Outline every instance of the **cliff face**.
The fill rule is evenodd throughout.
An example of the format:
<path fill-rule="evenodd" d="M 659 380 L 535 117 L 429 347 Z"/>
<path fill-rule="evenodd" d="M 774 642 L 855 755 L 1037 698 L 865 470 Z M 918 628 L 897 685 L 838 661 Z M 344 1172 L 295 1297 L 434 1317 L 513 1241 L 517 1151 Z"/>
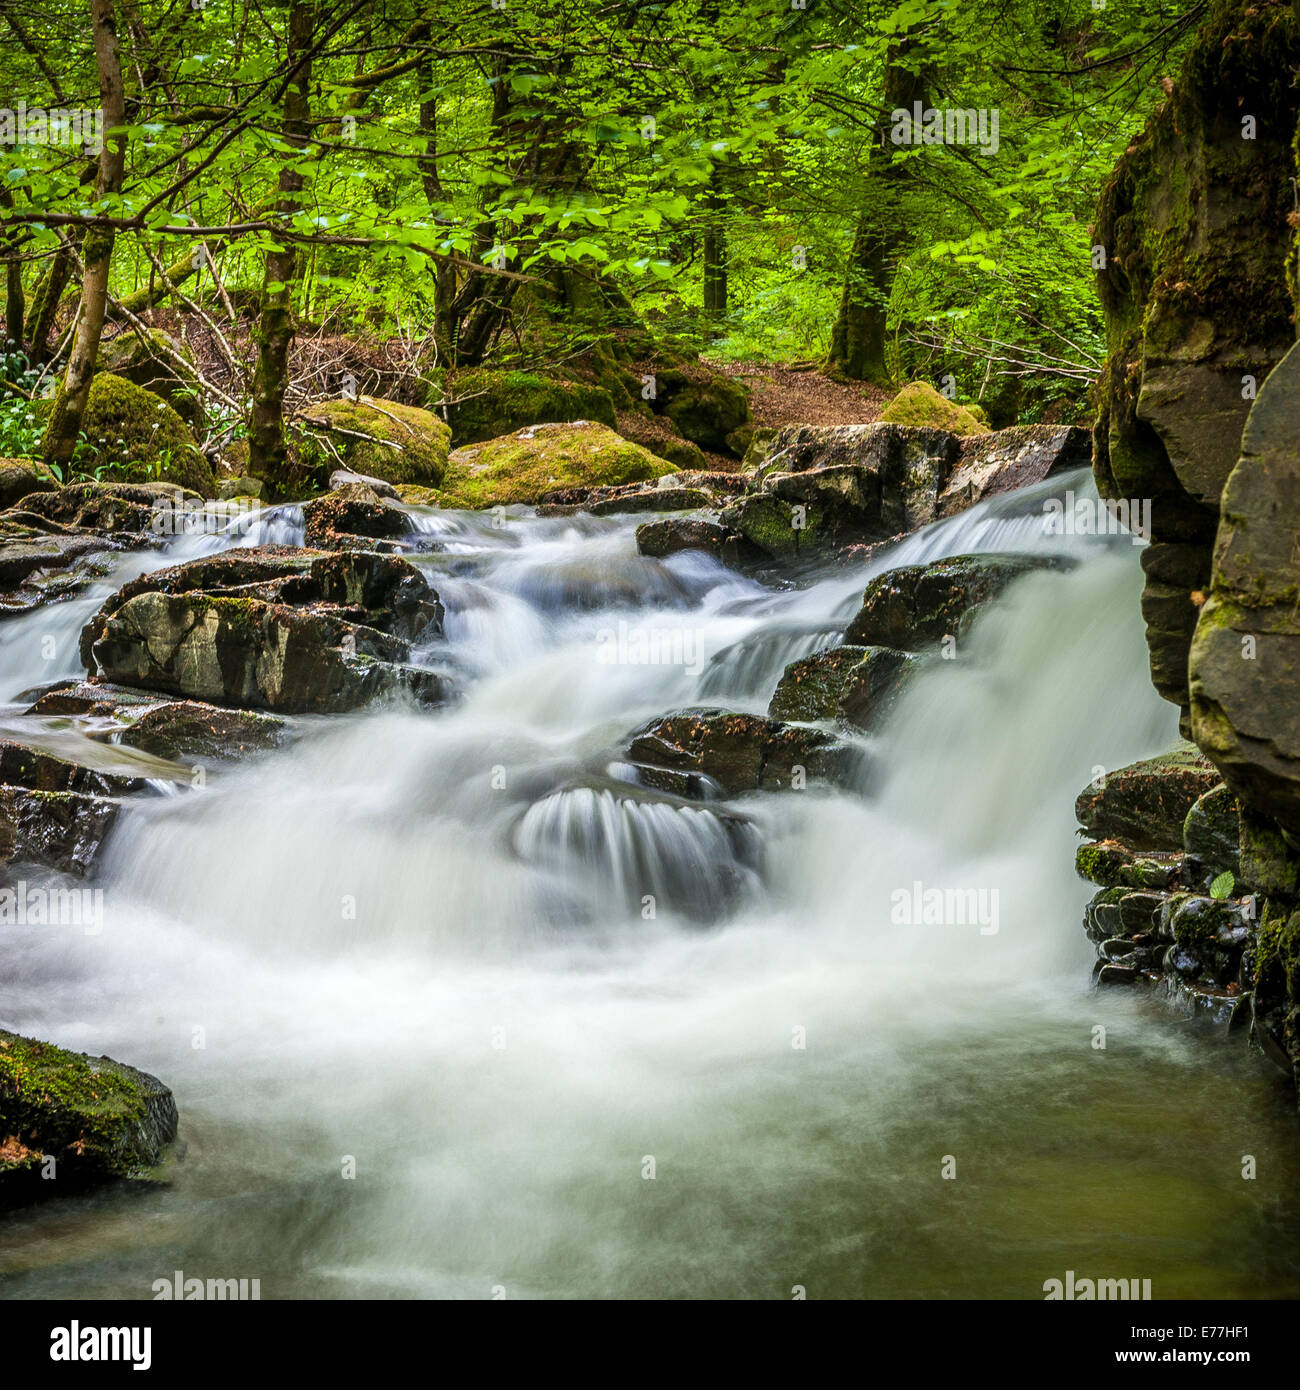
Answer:
<path fill-rule="evenodd" d="M 1199 33 L 1167 101 L 1121 161 L 1103 193 L 1093 241 L 1106 258 L 1097 280 L 1108 323 L 1109 351 L 1094 436 L 1094 473 L 1103 498 L 1152 499 L 1153 541 L 1144 558 L 1147 582 L 1143 599 L 1153 682 L 1163 696 L 1188 711 L 1187 655 L 1198 612 L 1191 595 L 1209 587 L 1220 494 L 1239 457 L 1243 426 L 1258 388 L 1295 341 L 1294 310 L 1286 273 L 1292 238 L 1294 151 L 1300 92 L 1292 83 L 1300 58 L 1295 19 L 1289 6 L 1218 0 Z"/>
<path fill-rule="evenodd" d="M 1103 497 L 1152 500 L 1152 543 L 1144 554 L 1144 609 L 1153 684 L 1184 711 L 1182 725 L 1227 784 L 1213 792 L 1219 822 L 1212 854 L 1188 842 L 1170 881 L 1175 902 L 1142 906 L 1171 919 L 1168 934 L 1151 928 L 1151 959 L 1135 959 L 1131 972 L 1170 981 L 1179 970 L 1202 992 L 1239 990 L 1233 1017 L 1248 1005 L 1253 1035 L 1269 1055 L 1300 1077 L 1300 347 L 1296 346 L 1296 307 L 1300 300 L 1300 194 L 1296 181 L 1300 90 L 1300 23 L 1289 5 L 1221 0 L 1212 7 L 1167 101 L 1122 161 L 1103 193 L 1095 239 L 1107 257 L 1099 278 L 1110 344 L 1094 438 L 1094 474 Z M 1209 877 L 1222 872 L 1211 897 L 1251 892 L 1242 921 L 1229 924 L 1241 956 L 1239 978 L 1208 976 L 1177 930 L 1187 891 L 1207 893 Z"/>

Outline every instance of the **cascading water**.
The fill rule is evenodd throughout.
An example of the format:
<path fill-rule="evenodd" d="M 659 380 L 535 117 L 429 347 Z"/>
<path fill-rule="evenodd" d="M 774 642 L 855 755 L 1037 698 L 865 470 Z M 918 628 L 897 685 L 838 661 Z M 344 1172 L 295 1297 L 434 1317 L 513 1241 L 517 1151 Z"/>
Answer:
<path fill-rule="evenodd" d="M 797 587 L 768 588 L 692 553 L 661 562 L 636 556 L 633 519 L 412 514 L 444 548 L 420 558 L 447 607 L 446 638 L 424 656 L 457 669 L 465 698 L 437 713 L 395 707 L 303 725 L 293 746 L 169 798 L 135 799 L 104 852 L 105 928 L 92 938 L 61 928 L 9 929 L 0 1023 L 155 1071 L 176 1091 L 187 1149 L 170 1189 L 127 1199 L 110 1192 L 9 1217 L 0 1267 L 9 1294 L 142 1297 L 173 1272 L 260 1279 L 263 1296 L 748 1296 L 1041 1297 L 1042 1282 L 1066 1271 L 1152 1278 L 1157 1297 L 1300 1294 L 1294 1128 L 1269 1078 L 1246 1052 L 1208 1047 L 1135 998 L 1090 994 L 1080 915 L 1089 890 L 1072 876 L 1073 797 L 1094 773 L 1168 746 L 1176 716 L 1151 690 L 1138 611 L 1138 550 L 1123 540 L 1043 536 L 1042 498 L 1082 483 L 1069 477 L 982 505 L 874 556 L 868 568 L 810 570 Z M 869 794 L 823 788 L 691 803 L 637 784 L 622 756 L 631 729 L 690 703 L 762 710 L 784 663 L 835 640 L 872 573 L 956 553 L 1069 548 L 1073 569 L 1027 576 L 978 620 L 954 661 L 928 658 L 886 727 L 862 742 L 875 770 Z M 37 633 L 80 627 L 100 593 L 0 628 L 7 693 L 62 675 L 38 659 Z M 990 910 L 968 926 L 926 925 L 898 912 L 918 886 L 969 891 Z M 182 552 L 127 558 L 111 583 Z M 1261 1179 L 1242 1182 L 1240 1157 L 1257 1155 Z"/>

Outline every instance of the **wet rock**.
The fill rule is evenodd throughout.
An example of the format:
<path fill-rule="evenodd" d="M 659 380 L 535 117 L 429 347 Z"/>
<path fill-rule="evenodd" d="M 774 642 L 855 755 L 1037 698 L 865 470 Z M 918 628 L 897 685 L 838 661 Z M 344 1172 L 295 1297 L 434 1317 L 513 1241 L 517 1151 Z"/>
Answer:
<path fill-rule="evenodd" d="M 844 641 L 860 645 L 890 647 L 904 651 L 915 651 L 963 631 L 980 608 L 1000 596 L 1013 581 L 1032 571 L 1062 567 L 1059 560 L 1033 556 L 1003 555 L 966 555 L 938 561 L 929 565 L 908 566 L 893 570 L 870 582 L 864 594 L 863 606 L 847 628 Z"/>
<path fill-rule="evenodd" d="M 694 517 L 676 517 L 637 526 L 636 536 L 639 553 L 648 557 L 661 559 L 688 550 L 702 550 L 721 560 L 737 553 L 742 539 L 721 523 Z"/>
<path fill-rule="evenodd" d="M 1091 432 L 1081 427 L 1042 425 L 1017 426 L 991 433 L 974 434 L 962 440 L 958 460 L 938 500 L 938 515 L 949 517 L 991 496 L 1032 484 L 1072 469 L 1090 467 L 1092 459 Z"/>
<path fill-rule="evenodd" d="M 878 726 L 893 708 L 918 659 L 915 655 L 888 647 L 874 646 L 863 649 L 865 653 L 861 661 L 848 671 L 838 699 L 836 713 L 843 726 L 865 732 Z"/>
<path fill-rule="evenodd" d="M 173 1095 L 157 1078 L 109 1058 L 86 1056 L 0 1029 L 0 1203 L 7 1205 L 20 1201 L 76 1192 L 91 1184 L 116 1179 L 149 1178 L 176 1137 L 178 1118 Z M 54 1178 L 48 1177 L 47 1157 L 54 1160 Z"/>
<path fill-rule="evenodd" d="M 409 535 L 412 529 L 409 517 L 401 507 L 383 499 L 366 484 L 359 481 L 338 486 L 325 495 L 303 505 L 304 537 L 306 545 L 323 549 L 368 548 L 360 538 L 371 540 L 389 540 Z"/>
<path fill-rule="evenodd" d="M 739 535 L 748 547 L 769 558 L 784 558 L 793 557 L 820 544 L 822 519 L 816 511 L 806 514 L 796 509 L 796 505 L 782 500 L 773 495 L 757 495 L 743 498 L 725 509 L 721 515 L 721 522 L 727 530 Z"/>
<path fill-rule="evenodd" d="M 281 747 L 288 739 L 288 726 L 282 718 L 246 710 L 233 710 L 193 701 L 178 701 L 151 707 L 119 734 L 119 743 L 168 760 L 185 762 L 234 761 Z"/>
<path fill-rule="evenodd" d="M 840 645 L 794 662 L 786 667 L 769 704 L 768 717 L 781 720 L 814 721 L 834 718 L 838 710 L 841 696 L 850 673 L 867 654 L 867 648 Z"/>
<path fill-rule="evenodd" d="M 1220 784 L 1201 796 L 1187 813 L 1183 831 L 1183 845 L 1188 856 L 1217 871 L 1239 872 L 1239 805 L 1237 799 L 1226 785 Z"/>
<path fill-rule="evenodd" d="M 407 665 L 411 642 L 441 632 L 442 606 L 421 573 L 403 559 L 367 552 L 323 553 L 268 547 L 228 552 L 152 573 L 125 586 L 104 605 L 82 634 L 82 649 L 87 665 L 112 682 L 205 701 L 282 712 L 336 712 L 355 708 L 385 694 L 406 691 L 423 703 L 438 703 L 447 696 L 445 681 L 434 672 Z"/>
<path fill-rule="evenodd" d="M 1243 804 L 1239 816 L 1239 877 L 1248 888 L 1266 895 L 1274 895 L 1290 900 L 1300 897 L 1300 853 L 1292 849 L 1274 822 L 1253 812 Z"/>
<path fill-rule="evenodd" d="M 160 514 L 178 503 L 197 503 L 203 500 L 201 494 L 167 483 L 95 483 L 73 484 L 54 491 L 24 498 L 21 510 L 24 519 L 41 518 L 64 529 L 94 534 L 122 542 L 127 536 L 157 540 L 161 534 L 157 520 Z"/>
<path fill-rule="evenodd" d="M 611 515 L 644 512 L 675 512 L 703 508 L 712 505 L 714 495 L 701 489 L 683 488 L 674 489 L 642 488 L 592 503 L 589 509 L 592 515 Z"/>
<path fill-rule="evenodd" d="M 62 682 L 54 688 L 41 693 L 23 713 L 38 716 L 87 716 L 132 719 L 141 712 L 158 704 L 159 697 L 143 691 L 114 685 L 92 678 L 85 681 Z"/>
<path fill-rule="evenodd" d="M 1182 857 L 1158 852 L 1143 854 L 1115 841 L 1080 845 L 1076 852 L 1075 869 L 1080 877 L 1106 888 L 1122 887 L 1151 890 L 1167 889 L 1177 882 L 1183 865 Z"/>
<path fill-rule="evenodd" d="M 0 865 L 11 864 L 31 865 L 83 877 L 89 870 L 119 811 L 115 801 L 74 792 L 50 792 L 0 786 Z"/>
<path fill-rule="evenodd" d="M 118 775 L 26 746 L 11 739 L 0 740 L 0 784 L 43 792 L 74 792 L 94 796 L 116 796 L 148 790 L 148 782 L 143 778 Z"/>
<path fill-rule="evenodd" d="M 1120 839 L 1134 849 L 1183 850 L 1183 826 L 1195 802 L 1218 784 L 1218 774 L 1209 761 L 1188 744 L 1170 753 L 1135 763 L 1106 774 L 1103 787 L 1088 786 L 1075 801 L 1076 817 L 1092 839 Z"/>
<path fill-rule="evenodd" d="M 1141 982 L 1141 976 L 1138 970 L 1132 966 L 1113 963 L 1105 964 L 1098 973 L 1097 980 L 1098 984 L 1104 986 L 1132 986 Z"/>
<path fill-rule="evenodd" d="M 728 796 L 754 790 L 797 789 L 812 781 L 852 782 L 861 764 L 856 751 L 835 737 L 820 730 L 788 724 L 758 716 L 713 709 L 683 711 L 649 723 L 631 737 L 626 759 L 639 767 L 650 785 L 664 785 L 668 790 L 679 791 L 684 777 L 705 776 Z M 656 769 L 671 774 L 661 783 L 652 779 Z"/>

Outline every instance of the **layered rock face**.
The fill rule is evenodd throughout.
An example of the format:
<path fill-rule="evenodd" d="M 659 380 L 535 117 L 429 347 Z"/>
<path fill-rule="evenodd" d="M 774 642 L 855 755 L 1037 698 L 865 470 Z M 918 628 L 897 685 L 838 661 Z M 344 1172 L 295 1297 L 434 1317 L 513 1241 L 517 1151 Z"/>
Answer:
<path fill-rule="evenodd" d="M 1253 1038 L 1283 1068 L 1300 1077 L 1300 351 L 1295 344 L 1297 218 L 1293 194 L 1300 95 L 1300 23 L 1288 7 L 1219 0 L 1200 31 L 1168 101 L 1125 157 L 1103 195 L 1096 238 L 1107 259 L 1099 278 L 1111 342 L 1095 436 L 1094 472 L 1103 497 L 1151 500 L 1152 540 L 1142 559 L 1147 581 L 1142 602 L 1154 686 L 1183 710 L 1183 730 L 1193 737 L 1216 784 L 1188 807 L 1180 830 L 1171 814 L 1205 778 L 1193 770 L 1151 765 L 1119 776 L 1120 788 L 1079 799 L 1079 817 L 1099 841 L 1080 852 L 1079 872 L 1104 887 L 1088 911 L 1087 929 L 1102 951 L 1102 981 L 1153 979 L 1199 1003 L 1230 1000 L 1233 1021 L 1249 1021 Z M 1113 810 L 1126 802 L 1127 823 Z"/>
<path fill-rule="evenodd" d="M 1154 685 L 1165 698 L 1188 709 L 1187 654 L 1198 611 L 1193 595 L 1208 587 L 1220 494 L 1239 457 L 1243 426 L 1257 390 L 1296 339 L 1285 269 L 1291 246 L 1293 151 L 1300 95 L 1292 80 L 1300 56 L 1295 19 L 1287 8 L 1220 0 L 1200 32 L 1169 99 L 1125 156 L 1102 195 L 1093 255 L 1106 257 L 1097 279 L 1107 319 L 1109 347 L 1095 432 L 1094 473 L 1103 498 L 1151 500 L 1153 543 L 1144 559 L 1147 581 L 1143 602 Z"/>

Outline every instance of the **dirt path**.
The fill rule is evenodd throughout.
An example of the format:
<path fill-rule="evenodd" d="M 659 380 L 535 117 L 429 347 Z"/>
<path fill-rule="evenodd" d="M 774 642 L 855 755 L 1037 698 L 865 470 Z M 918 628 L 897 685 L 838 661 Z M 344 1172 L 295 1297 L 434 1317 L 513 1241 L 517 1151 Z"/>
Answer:
<path fill-rule="evenodd" d="M 832 425 L 863 424 L 875 421 L 893 393 L 886 390 L 861 384 L 851 386 L 831 380 L 819 371 L 757 362 L 710 362 L 711 367 L 750 386 L 752 408 L 756 425 L 768 427 L 779 427 L 795 424 Z"/>

